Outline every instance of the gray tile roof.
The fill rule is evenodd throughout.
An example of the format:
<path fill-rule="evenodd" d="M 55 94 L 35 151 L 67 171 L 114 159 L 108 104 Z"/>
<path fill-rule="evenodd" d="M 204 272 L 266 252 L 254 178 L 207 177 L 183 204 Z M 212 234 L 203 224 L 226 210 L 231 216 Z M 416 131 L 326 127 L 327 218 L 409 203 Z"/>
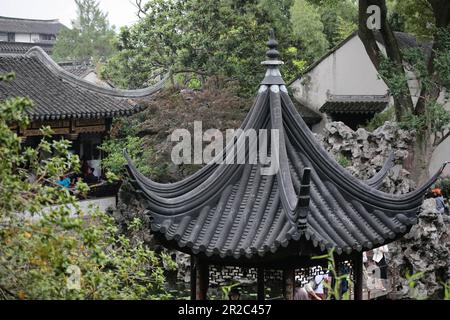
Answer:
<path fill-rule="evenodd" d="M 45 34 L 58 34 L 62 27 L 66 27 L 60 23 L 58 19 L 48 20 L 26 19 L 8 17 L 0 16 L 0 32 L 28 33 Z"/>
<path fill-rule="evenodd" d="M 320 108 L 320 112 L 326 113 L 343 114 L 368 114 L 380 112 L 384 110 L 388 106 L 389 100 L 389 96 L 367 95 L 328 95 L 328 98 L 324 105 Z"/>
<path fill-rule="evenodd" d="M 35 46 L 40 46 L 48 55 L 52 54 L 53 50 L 53 44 L 43 44 L 16 42 L 0 42 L 0 54 L 24 54 L 28 52 L 31 48 Z"/>
<path fill-rule="evenodd" d="M 136 90 L 123 90 L 104 88 L 85 81 L 59 67 L 41 48 L 35 47 L 24 55 L 0 55 L 0 73 L 15 72 L 16 76 L 15 80 L 10 83 L 0 83 L 0 99 L 18 96 L 27 96 L 33 100 L 34 106 L 29 112 L 31 119 L 38 119 L 42 120 L 76 118 L 96 118 L 113 117 L 127 115 L 141 110 L 141 101 L 148 98 L 161 89 L 164 83 L 165 78 L 153 87 Z"/>
<path fill-rule="evenodd" d="M 272 260 L 279 254 L 295 257 L 305 254 L 301 248 L 310 247 L 318 252 L 334 247 L 339 254 L 367 250 L 389 243 L 405 234 L 414 225 L 426 191 L 441 173 L 443 168 L 425 184 L 413 192 L 402 195 L 388 194 L 377 190 L 392 162 L 391 156 L 379 174 L 367 181 L 361 181 L 353 176 L 336 162 L 323 148 L 311 132 L 293 104 L 276 66 L 269 64 L 265 84 L 261 86 L 254 105 L 241 126 L 244 130 L 276 129 L 280 132 L 279 169 L 275 175 L 262 175 L 260 164 L 210 164 L 184 180 L 170 184 L 162 184 L 154 182 L 140 173 L 126 154 L 132 184 L 144 202 L 151 221 L 151 228 L 158 238 L 177 249 L 190 254 L 202 254 L 218 261 L 222 259 L 238 259 L 242 261 Z M 230 148 L 238 148 L 237 153 L 249 154 L 233 140 L 216 159 L 222 159 Z"/>
<path fill-rule="evenodd" d="M 73 62 L 75 63 L 59 63 L 60 66 L 65 70 L 81 78 L 82 78 L 90 72 L 95 71 L 94 66 L 88 63 L 79 63 Z"/>

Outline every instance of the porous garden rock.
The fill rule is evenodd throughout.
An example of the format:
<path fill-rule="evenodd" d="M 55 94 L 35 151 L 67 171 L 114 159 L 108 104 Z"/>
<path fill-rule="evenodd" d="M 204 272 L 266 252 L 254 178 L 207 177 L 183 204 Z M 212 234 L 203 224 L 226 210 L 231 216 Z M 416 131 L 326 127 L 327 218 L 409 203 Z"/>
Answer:
<path fill-rule="evenodd" d="M 392 286 L 389 296 L 392 299 L 419 299 L 423 298 L 440 299 L 444 298 L 444 289 L 443 282 L 449 285 L 450 273 L 450 217 L 446 215 L 442 215 L 437 212 L 434 199 L 429 199 L 424 202 L 418 218 L 418 223 L 411 228 L 410 232 L 401 239 L 396 241 L 389 245 L 389 253 L 386 257 L 388 268 L 388 274 L 392 281 Z M 424 273 L 413 283 L 407 279 L 407 274 L 412 275 L 422 273 Z"/>
<path fill-rule="evenodd" d="M 410 178 L 410 173 L 404 169 L 402 165 L 405 159 L 409 157 L 410 148 L 415 138 L 415 132 L 400 129 L 395 122 L 387 122 L 382 126 L 371 132 L 361 128 L 355 131 L 348 127 L 342 122 L 331 122 L 326 124 L 322 134 L 316 136 L 322 143 L 326 150 L 331 153 L 340 164 L 345 166 L 350 173 L 359 178 L 365 180 L 370 178 L 376 174 L 383 166 L 390 153 L 394 152 L 394 160 L 396 165 L 391 169 L 384 181 L 381 190 L 389 193 L 393 193 L 397 194 L 406 193 L 415 189 L 415 184 Z"/>

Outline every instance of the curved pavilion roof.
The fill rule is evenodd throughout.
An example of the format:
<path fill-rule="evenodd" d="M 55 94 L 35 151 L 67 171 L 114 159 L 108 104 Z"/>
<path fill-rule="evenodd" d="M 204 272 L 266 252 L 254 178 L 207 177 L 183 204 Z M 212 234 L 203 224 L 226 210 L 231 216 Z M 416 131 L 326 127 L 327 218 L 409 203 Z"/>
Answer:
<path fill-rule="evenodd" d="M 278 60 L 277 42 L 271 38 L 269 42 L 268 61 L 262 62 L 269 68 L 260 87 L 254 104 L 242 125 L 241 129 L 278 129 L 280 133 L 279 161 L 280 169 L 276 175 L 261 175 L 259 164 L 209 164 L 187 179 L 171 184 L 161 184 L 152 181 L 141 174 L 126 155 L 133 184 L 145 200 L 153 231 L 171 241 L 175 241 L 179 250 L 195 254 L 202 253 L 220 259 L 230 257 L 263 258 L 292 243 L 305 242 L 321 250 L 335 247 L 338 253 L 348 253 L 366 250 L 388 243 L 408 232 L 415 222 L 426 191 L 439 175 L 440 171 L 421 187 L 413 192 L 402 195 L 388 194 L 377 190 L 390 167 L 392 156 L 379 174 L 367 181 L 362 181 L 354 177 L 336 162 L 317 141 L 293 105 L 278 68 L 283 63 Z M 227 150 L 236 146 L 236 141 L 224 148 Z"/>
<path fill-rule="evenodd" d="M 34 107 L 27 111 L 32 120 L 87 119 L 108 118 L 128 115 L 142 110 L 143 106 L 141 102 L 150 97 L 162 88 L 167 78 L 166 76 L 154 86 L 142 89 L 132 90 L 122 90 L 103 87 L 89 82 L 63 69 L 50 58 L 40 46 L 32 47 L 26 54 L 0 54 L 0 73 L 15 72 L 15 79 L 9 83 L 0 83 L 0 99 L 5 99 L 9 97 L 26 96 L 33 100 Z"/>

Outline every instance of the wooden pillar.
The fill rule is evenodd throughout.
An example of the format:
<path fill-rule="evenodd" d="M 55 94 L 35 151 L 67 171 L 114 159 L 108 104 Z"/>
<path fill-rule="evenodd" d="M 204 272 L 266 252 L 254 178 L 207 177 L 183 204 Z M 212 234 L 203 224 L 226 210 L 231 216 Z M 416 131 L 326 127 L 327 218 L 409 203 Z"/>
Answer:
<path fill-rule="evenodd" d="M 209 283 L 209 268 L 208 264 L 203 261 L 199 260 L 201 259 L 196 259 L 196 268 L 197 272 L 196 281 L 196 299 L 199 300 L 206 300 L 207 298 L 207 294 Z"/>
<path fill-rule="evenodd" d="M 264 273 L 264 268 L 261 267 L 257 269 L 257 298 L 260 302 L 261 301 L 265 300 L 265 292 Z"/>
<path fill-rule="evenodd" d="M 353 266 L 354 286 L 354 300 L 363 300 L 363 264 L 362 253 L 357 252 L 354 257 L 353 262 Z"/>
<path fill-rule="evenodd" d="M 294 298 L 295 284 L 295 269 L 293 268 L 287 268 L 283 270 L 283 276 L 284 292 L 284 296 L 286 300 L 293 300 Z"/>
<path fill-rule="evenodd" d="M 190 286 L 191 300 L 196 300 L 196 296 L 197 280 L 197 271 L 196 260 L 194 256 L 192 255 L 191 254 L 190 261 Z"/>

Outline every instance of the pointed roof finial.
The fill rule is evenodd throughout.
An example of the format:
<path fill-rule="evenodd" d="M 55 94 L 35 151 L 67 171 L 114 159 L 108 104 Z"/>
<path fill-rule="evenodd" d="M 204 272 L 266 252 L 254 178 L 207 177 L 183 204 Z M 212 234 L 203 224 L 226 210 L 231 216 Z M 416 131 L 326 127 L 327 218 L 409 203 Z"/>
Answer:
<path fill-rule="evenodd" d="M 270 32 L 270 37 L 268 42 L 267 43 L 269 49 L 266 53 L 267 57 L 271 60 L 278 60 L 279 56 L 279 51 L 277 50 L 278 42 L 275 38 L 274 29 L 271 29 Z"/>
<path fill-rule="evenodd" d="M 274 29 L 271 29 L 269 33 L 269 40 L 267 43 L 267 45 L 269 49 L 266 53 L 268 60 L 262 62 L 263 65 L 272 66 L 276 66 L 284 64 L 283 62 L 279 60 L 280 56 L 280 54 L 278 50 L 277 49 L 278 45 L 278 41 L 275 38 L 275 34 Z"/>

